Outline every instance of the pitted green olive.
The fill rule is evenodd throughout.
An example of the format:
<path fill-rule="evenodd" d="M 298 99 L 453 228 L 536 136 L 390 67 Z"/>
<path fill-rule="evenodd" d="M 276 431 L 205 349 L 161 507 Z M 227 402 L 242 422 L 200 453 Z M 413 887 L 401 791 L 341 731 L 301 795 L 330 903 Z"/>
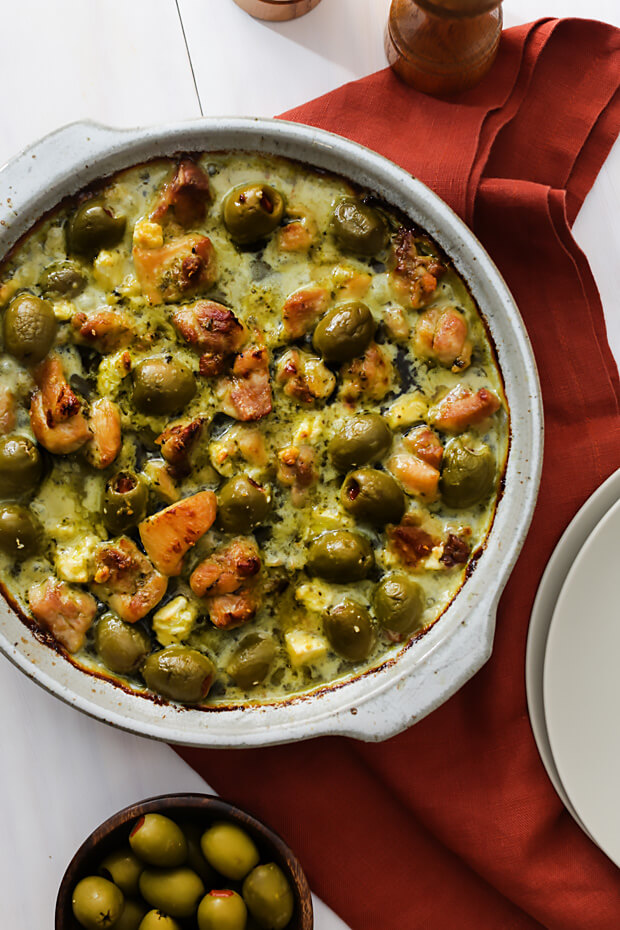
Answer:
<path fill-rule="evenodd" d="M 227 668 L 227 672 L 233 679 L 238 687 L 247 690 L 261 683 L 267 675 L 276 652 L 276 645 L 272 637 L 265 633 L 258 631 L 246 635 L 240 642 Z"/>
<path fill-rule="evenodd" d="M 43 532 L 41 527 L 36 520 L 26 508 L 16 504 L 11 503 L 0 506 L 0 550 L 13 557 L 25 558 L 37 551 Z"/>
<path fill-rule="evenodd" d="M 245 930 L 247 922 L 247 908 L 241 896 L 234 891 L 226 889 L 221 890 L 213 889 L 200 902 L 197 913 L 198 930 Z"/>
<path fill-rule="evenodd" d="M 243 897 L 250 912 L 260 926 L 266 930 L 282 930 L 287 926 L 293 915 L 294 907 L 294 900 L 292 891 L 284 874 L 276 863 L 268 863 L 254 868 L 244 881 L 242 891 Z"/>
<path fill-rule="evenodd" d="M 246 475 L 239 475 L 227 481 L 222 488 L 219 494 L 218 507 L 218 521 L 220 526 L 225 532 L 246 534 L 264 521 L 270 509 L 270 503 L 266 490 Z"/>
<path fill-rule="evenodd" d="M 40 482 L 43 472 L 43 463 L 37 446 L 27 437 L 9 435 L 0 438 L 0 495 L 4 497 L 21 496 L 31 492 Z"/>
<path fill-rule="evenodd" d="M 374 592 L 373 605 L 376 617 L 383 627 L 391 632 L 399 634 L 407 634 L 420 627 L 420 620 L 425 604 L 425 597 L 424 592 L 420 585 L 404 573 L 400 572 L 393 572 L 384 576 Z"/>
<path fill-rule="evenodd" d="M 129 837 L 130 848 L 143 863 L 161 868 L 172 868 L 182 865 L 185 861 L 187 854 L 187 845 L 185 837 L 179 826 L 172 820 L 164 815 L 155 812 L 142 815 L 136 822 L 132 828 Z"/>
<path fill-rule="evenodd" d="M 223 210 L 223 221 L 232 239 L 239 244 L 249 244 L 268 236 L 281 222 L 284 214 L 285 202 L 282 194 L 267 184 L 254 183 L 240 185 L 229 192 L 224 201 Z"/>
<path fill-rule="evenodd" d="M 187 867 L 179 867 L 171 869 L 157 869 L 147 868 L 141 873 L 139 881 L 140 892 L 148 904 L 175 918 L 183 918 L 192 916 L 196 911 L 199 901 L 205 893 L 205 888 L 203 882 L 197 874 Z"/>
<path fill-rule="evenodd" d="M 344 658 L 353 662 L 361 661 L 368 657 L 374 643 L 374 632 L 371 618 L 367 609 L 361 605 L 346 598 L 343 602 L 332 607 L 323 615 L 323 628 L 330 643 L 335 651 Z"/>
<path fill-rule="evenodd" d="M 222 821 L 218 821 L 206 830 L 201 839 L 201 847 L 206 860 L 222 875 L 233 880 L 242 880 L 259 861 L 259 854 L 254 842 L 245 830 L 233 823 Z"/>
<path fill-rule="evenodd" d="M 137 525 L 146 515 L 147 499 L 147 488 L 143 479 L 130 471 L 121 471 L 108 480 L 106 484 L 103 500 L 102 510 L 104 523 L 109 530 L 116 535 L 120 535 L 130 528 Z"/>
<path fill-rule="evenodd" d="M 124 905 L 124 899 L 122 891 L 113 883 L 100 876 L 87 876 L 76 885 L 72 897 L 72 907 L 74 916 L 80 925 L 88 930 L 98 930 L 102 928 L 111 927 L 120 916 Z"/>
<path fill-rule="evenodd" d="M 180 412 L 193 397 L 196 391 L 196 383 L 193 373 L 187 366 L 170 356 L 161 356 L 145 359 L 136 366 L 133 375 L 133 403 L 141 412 L 151 415 L 166 415 Z"/>
<path fill-rule="evenodd" d="M 114 930 L 139 930 L 140 924 L 148 909 L 146 904 L 140 900 L 130 899 L 126 899 L 124 905 L 122 913 L 114 925 Z"/>
<path fill-rule="evenodd" d="M 389 237 L 389 233 L 385 220 L 379 211 L 353 198 L 343 198 L 335 207 L 331 221 L 331 228 L 334 236 L 339 245 L 345 249 L 355 253 L 370 257 L 375 255 L 386 247 Z"/>
<path fill-rule="evenodd" d="M 375 331 L 374 319 L 368 307 L 360 301 L 354 300 L 338 304 L 325 314 L 316 326 L 313 337 L 313 346 L 327 362 L 344 362 L 362 355 L 372 339 Z"/>
<path fill-rule="evenodd" d="M 341 489 L 341 501 L 345 510 L 358 519 L 377 525 L 384 525 L 388 523 L 399 523 L 405 509 L 405 495 L 392 476 L 385 472 L 370 468 L 362 468 L 350 473 L 346 478 Z"/>
<path fill-rule="evenodd" d="M 69 260 L 54 263 L 46 268 L 41 277 L 39 284 L 42 291 L 46 296 L 68 298 L 73 298 L 81 294 L 87 283 L 87 276 L 77 263 Z"/>
<path fill-rule="evenodd" d="M 137 670 L 142 662 L 149 653 L 151 648 L 151 643 L 148 633 L 141 627 L 126 623 L 114 615 L 110 613 L 99 620 L 95 629 L 94 639 L 96 651 L 104 663 L 110 670 L 122 674 L 128 674 Z"/>
<path fill-rule="evenodd" d="M 142 667 L 142 674 L 148 687 L 166 698 L 184 703 L 197 703 L 206 697 L 211 686 L 215 672 L 215 667 L 209 658 L 196 650 L 181 646 L 170 646 L 149 656 Z"/>
<path fill-rule="evenodd" d="M 46 301 L 23 292 L 13 299 L 4 314 L 3 333 L 5 351 L 26 364 L 31 365 L 38 363 L 47 355 L 54 342 L 57 329 L 56 319 L 51 305 Z"/>
<path fill-rule="evenodd" d="M 138 883 L 139 876 L 144 868 L 144 864 L 128 846 L 111 852 L 101 863 L 100 870 L 104 877 L 111 881 L 119 887 L 125 896 L 136 896 L 139 890 Z"/>
<path fill-rule="evenodd" d="M 362 465 L 377 461 L 383 457 L 391 447 L 392 441 L 392 433 L 384 418 L 380 414 L 370 413 L 353 417 L 347 421 L 342 429 L 330 442 L 328 446 L 328 453 L 335 468 L 340 472 L 344 472 Z"/>
<path fill-rule="evenodd" d="M 140 924 L 138 930 L 181 930 L 179 923 L 172 917 L 163 913 L 158 909 L 154 909 L 147 912 Z"/>
<path fill-rule="evenodd" d="M 125 232 L 126 220 L 124 216 L 116 216 L 112 209 L 99 198 L 92 198 L 79 206 L 68 222 L 66 229 L 66 242 L 68 252 L 91 257 L 102 249 L 108 249 L 113 247 L 121 241 Z"/>
<path fill-rule="evenodd" d="M 445 448 L 440 484 L 441 495 L 446 505 L 454 509 L 469 508 L 487 499 L 491 492 L 495 481 L 496 466 L 493 454 L 487 445 L 477 443 L 469 437 L 461 436 L 450 441 Z"/>
<path fill-rule="evenodd" d="M 335 530 L 324 533 L 311 544 L 306 565 L 309 572 L 329 581 L 347 583 L 365 578 L 373 567 L 374 561 L 371 545 L 367 538 L 358 533 L 345 530 Z"/>

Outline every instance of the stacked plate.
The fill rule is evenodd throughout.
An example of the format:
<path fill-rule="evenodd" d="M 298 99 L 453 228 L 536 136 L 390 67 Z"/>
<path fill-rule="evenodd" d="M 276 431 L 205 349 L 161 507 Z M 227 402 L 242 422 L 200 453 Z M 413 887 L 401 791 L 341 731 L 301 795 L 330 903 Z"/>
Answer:
<path fill-rule="evenodd" d="M 620 807 L 618 800 L 620 771 L 620 469 L 593 494 L 566 529 L 544 573 L 533 608 L 528 637 L 526 661 L 526 683 L 530 717 L 538 748 L 552 783 L 572 816 L 600 848 L 620 867 Z"/>

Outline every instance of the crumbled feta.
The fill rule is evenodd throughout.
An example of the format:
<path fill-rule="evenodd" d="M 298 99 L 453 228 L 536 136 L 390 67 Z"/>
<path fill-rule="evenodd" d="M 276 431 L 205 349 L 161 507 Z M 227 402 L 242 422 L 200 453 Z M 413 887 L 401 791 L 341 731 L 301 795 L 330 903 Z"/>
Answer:
<path fill-rule="evenodd" d="M 76 545 L 56 548 L 55 564 L 58 577 L 64 581 L 76 583 L 86 583 L 92 579 L 96 552 L 100 542 L 99 538 L 93 535 L 86 535 Z"/>
<path fill-rule="evenodd" d="M 98 254 L 93 263 L 93 275 L 96 282 L 103 288 L 114 288 L 121 282 L 124 276 L 125 266 L 125 259 L 118 250 L 101 250 Z"/>
<path fill-rule="evenodd" d="M 316 612 L 321 612 L 325 610 L 333 604 L 337 596 L 332 586 L 325 582 L 316 581 L 299 585 L 295 590 L 295 597 L 306 609 Z"/>
<path fill-rule="evenodd" d="M 428 409 L 428 405 L 423 395 L 417 392 L 413 393 L 405 394 L 393 403 L 386 413 L 386 418 L 389 424 L 392 429 L 402 429 L 411 426 L 417 422 L 424 420 Z"/>
<path fill-rule="evenodd" d="M 197 613 L 196 607 L 180 594 L 157 611 L 153 616 L 153 629 L 158 640 L 164 646 L 182 642 L 187 639 L 195 624 Z"/>
<path fill-rule="evenodd" d="M 285 634 L 284 638 L 290 661 L 293 667 L 297 667 L 319 661 L 327 654 L 328 644 L 324 638 L 316 633 L 312 633 L 301 630 L 291 630 Z"/>
<path fill-rule="evenodd" d="M 135 223 L 133 234 L 133 242 L 135 246 L 146 248 L 158 248 L 163 246 L 163 229 L 161 225 L 146 218 L 143 218 Z"/>

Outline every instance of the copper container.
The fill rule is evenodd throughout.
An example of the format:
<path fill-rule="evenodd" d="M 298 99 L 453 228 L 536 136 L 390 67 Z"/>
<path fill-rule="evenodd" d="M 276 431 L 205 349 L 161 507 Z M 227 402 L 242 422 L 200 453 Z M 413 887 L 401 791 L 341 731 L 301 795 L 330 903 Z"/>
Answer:
<path fill-rule="evenodd" d="M 248 13 L 257 18 L 270 21 L 284 21 L 300 17 L 310 11 L 317 6 L 320 0 L 234 0 L 235 3 Z"/>

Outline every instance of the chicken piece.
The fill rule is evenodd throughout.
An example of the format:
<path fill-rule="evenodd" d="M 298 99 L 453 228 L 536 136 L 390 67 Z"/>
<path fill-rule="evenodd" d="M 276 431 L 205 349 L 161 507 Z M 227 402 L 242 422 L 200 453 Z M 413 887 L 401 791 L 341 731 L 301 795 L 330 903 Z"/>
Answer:
<path fill-rule="evenodd" d="M 466 369 L 471 364 L 472 344 L 468 339 L 468 327 L 464 315 L 453 308 L 448 308 L 432 308 L 421 314 L 416 325 L 413 348 L 419 357 L 435 361 L 455 372 Z"/>
<path fill-rule="evenodd" d="M 33 584 L 28 591 L 28 601 L 33 614 L 38 621 L 71 653 L 77 652 L 83 645 L 86 633 L 90 627 L 97 612 L 97 604 L 92 595 L 55 578 L 51 577 L 42 582 Z"/>
<path fill-rule="evenodd" d="M 385 308 L 383 312 L 383 321 L 386 329 L 391 338 L 399 342 L 404 342 L 408 340 L 410 332 L 410 326 L 405 312 L 403 308 L 397 305 L 392 305 Z"/>
<path fill-rule="evenodd" d="M 219 439 L 212 442 L 209 448 L 209 455 L 214 468 L 221 474 L 229 477 L 235 474 L 239 467 L 239 459 L 250 465 L 252 470 L 262 470 L 268 465 L 270 460 L 263 436 L 257 428 L 244 425 L 236 425 L 231 428 Z"/>
<path fill-rule="evenodd" d="M 138 526 L 139 534 L 147 554 L 157 570 L 168 576 L 175 576 L 181 573 L 184 556 L 208 530 L 215 520 L 217 505 L 216 495 L 211 491 L 202 491 L 175 503 L 145 519 Z"/>
<path fill-rule="evenodd" d="M 200 223 L 205 219 L 207 206 L 211 200 L 209 177 L 196 162 L 186 157 L 179 162 L 173 177 L 163 188 L 159 196 L 157 204 L 150 216 L 151 220 L 158 222 L 172 215 L 178 224 L 186 228 Z"/>
<path fill-rule="evenodd" d="M 207 421 L 206 417 L 200 416 L 188 422 L 186 421 L 169 426 L 155 439 L 155 443 L 161 447 L 161 454 L 173 469 L 175 475 L 180 478 L 186 476 L 190 471 L 189 457 L 192 450 L 200 436 L 204 425 Z"/>
<path fill-rule="evenodd" d="M 395 454 L 388 459 L 386 466 L 402 486 L 406 493 L 412 496 L 419 496 L 429 503 L 437 499 L 440 474 L 439 470 L 411 453 L 404 451 Z"/>
<path fill-rule="evenodd" d="M 430 255 L 420 255 L 416 243 L 416 236 L 412 230 L 401 227 L 394 238 L 394 246 L 393 250 L 395 266 L 390 275 L 394 289 L 401 299 L 405 299 L 410 307 L 418 309 L 427 303 L 437 287 L 438 279 L 445 270 L 442 264 L 437 257 Z"/>
<path fill-rule="evenodd" d="M 409 518 L 405 516 L 400 524 L 388 526 L 387 533 L 390 546 L 403 564 L 410 568 L 416 567 L 419 562 L 427 558 L 440 541 L 435 539 L 426 531 L 416 524 L 409 522 Z"/>
<path fill-rule="evenodd" d="M 282 484 L 291 488 L 291 501 L 294 507 L 300 507 L 304 505 L 307 498 L 308 489 L 318 480 L 318 473 L 315 467 L 315 453 L 312 447 L 303 444 L 298 447 L 292 446 L 278 451 L 278 463 L 277 478 Z"/>
<path fill-rule="evenodd" d="M 283 386 L 283 390 L 286 395 L 305 404 L 311 404 L 318 400 L 326 400 L 333 392 L 336 386 L 336 379 L 320 358 L 314 357 L 293 347 L 287 351 L 278 362 L 277 368 L 276 381 Z"/>
<path fill-rule="evenodd" d="M 337 300 L 363 299 L 367 293 L 372 282 L 372 276 L 367 273 L 358 271 L 352 268 L 343 265 L 339 265 L 334 268 L 331 276 L 337 296 Z"/>
<path fill-rule="evenodd" d="M 363 356 L 343 365 L 341 369 L 342 383 L 340 394 L 344 401 L 352 404 L 362 396 L 377 401 L 381 400 L 392 390 L 394 374 L 393 365 L 386 353 L 375 343 L 371 342 Z"/>
<path fill-rule="evenodd" d="M 235 592 L 249 579 L 258 574 L 261 564 L 258 549 L 252 538 L 237 537 L 232 542 L 201 562 L 190 576 L 190 587 L 198 597 L 208 597 L 221 594 L 230 594 Z"/>
<path fill-rule="evenodd" d="M 214 247 L 208 237 L 195 234 L 190 234 L 173 239 L 159 248 L 145 248 L 135 244 L 132 253 L 137 276 L 143 292 L 151 305 L 183 300 L 196 296 L 209 288 L 217 278 L 217 261 Z"/>
<path fill-rule="evenodd" d="M 259 593 L 256 586 L 243 586 L 233 594 L 215 596 L 206 600 L 209 612 L 209 617 L 213 625 L 220 629 L 232 629 L 240 626 L 253 619 L 260 603 Z"/>
<path fill-rule="evenodd" d="M 35 437 L 41 445 L 53 454 L 69 454 L 81 448 L 92 436 L 81 410 L 81 403 L 66 381 L 60 359 L 57 355 L 49 355 L 35 368 L 34 375 L 39 388 L 32 397 L 30 409 L 30 420 Z"/>
<path fill-rule="evenodd" d="M 15 399 L 14 395 L 10 389 L 4 386 L 0 386 L 0 435 L 4 435 L 13 431 L 16 423 L 16 418 Z"/>
<path fill-rule="evenodd" d="M 222 629 L 230 629 L 239 626 L 253 618 L 260 603 L 258 588 L 256 582 L 261 567 L 261 563 L 257 547 L 253 540 L 239 536 L 229 544 L 199 564 L 190 577 L 190 587 L 197 596 L 204 598 L 213 624 Z"/>
<path fill-rule="evenodd" d="M 119 310 L 101 309 L 89 314 L 78 312 L 71 319 L 72 326 L 76 330 L 75 337 L 77 341 L 91 346 L 103 354 L 115 351 L 130 344 L 134 336 L 134 332 L 130 319 L 127 314 Z"/>
<path fill-rule="evenodd" d="M 267 349 L 263 346 L 252 345 L 237 356 L 232 369 L 232 374 L 221 379 L 217 388 L 217 394 L 222 402 L 221 408 L 224 413 L 238 420 L 245 421 L 252 421 L 260 419 L 272 411 L 272 396 L 269 372 L 269 361 Z"/>
<path fill-rule="evenodd" d="M 88 424 L 92 437 L 85 447 L 84 453 L 87 460 L 94 468 L 103 469 L 107 467 L 115 460 L 121 449 L 121 424 L 119 408 L 116 404 L 106 398 L 100 398 L 91 405 L 90 410 Z"/>
<path fill-rule="evenodd" d="M 157 571 L 147 557 L 141 553 L 137 546 L 128 537 L 121 537 L 117 540 L 103 543 L 97 553 L 97 569 L 91 587 L 95 594 L 128 623 L 135 623 L 143 617 L 159 603 L 166 592 L 168 581 L 164 575 Z"/>
<path fill-rule="evenodd" d="M 482 423 L 500 409 L 501 403 L 497 396 L 491 391 L 486 388 L 481 388 L 475 393 L 465 385 L 458 385 L 443 398 L 439 403 L 429 410 L 429 419 L 432 425 L 443 432 L 460 433 L 472 426 Z"/>
<path fill-rule="evenodd" d="M 286 252 L 307 252 L 315 240 L 316 236 L 316 223 L 309 216 L 305 216 L 300 219 L 297 219 L 280 228 L 277 233 L 277 245 L 280 250 Z"/>
<path fill-rule="evenodd" d="M 292 340 L 299 339 L 312 330 L 318 320 L 326 310 L 330 302 L 330 292 L 325 288 L 316 286 L 302 287 L 290 295 L 285 302 L 282 308 L 282 314 L 284 331 L 287 337 Z"/>
<path fill-rule="evenodd" d="M 415 428 L 403 437 L 403 443 L 406 448 L 420 459 L 436 469 L 440 468 L 443 456 L 443 447 L 439 438 L 428 426 L 423 425 Z"/>
<path fill-rule="evenodd" d="M 209 300 L 201 300 L 192 305 L 177 310 L 173 315 L 173 324 L 186 342 L 202 353 L 200 361 L 200 372 L 203 376 L 210 377 L 221 374 L 225 370 L 228 356 L 237 353 L 247 338 L 247 331 L 231 310 L 216 302 Z"/>

